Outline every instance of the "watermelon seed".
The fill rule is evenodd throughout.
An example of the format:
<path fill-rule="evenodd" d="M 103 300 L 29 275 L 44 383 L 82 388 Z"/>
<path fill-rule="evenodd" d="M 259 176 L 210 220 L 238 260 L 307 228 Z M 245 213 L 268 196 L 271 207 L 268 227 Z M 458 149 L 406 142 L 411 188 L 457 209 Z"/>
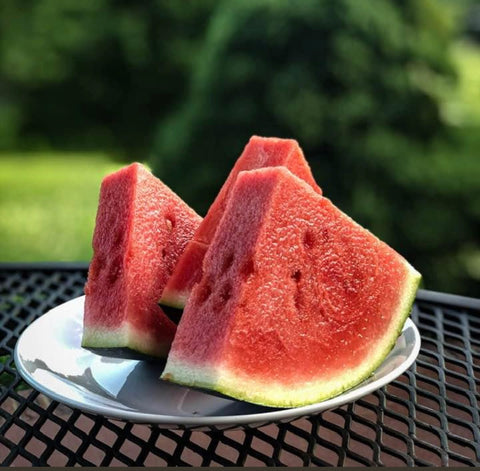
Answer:
<path fill-rule="evenodd" d="M 311 249 L 314 247 L 315 243 L 315 238 L 313 232 L 309 230 L 307 230 L 304 235 L 303 242 L 303 243 L 306 248 L 307 249 Z"/>
<path fill-rule="evenodd" d="M 219 295 L 222 300 L 222 301 L 226 303 L 232 296 L 232 287 L 230 283 L 231 282 L 226 282 L 222 287 L 220 291 Z"/>
<path fill-rule="evenodd" d="M 167 253 L 165 248 L 163 248 L 161 252 L 162 258 L 166 258 Z"/>
<path fill-rule="evenodd" d="M 301 292 L 299 286 L 299 282 L 301 281 L 302 275 L 301 271 L 297 269 L 291 276 L 291 278 L 295 281 L 296 285 L 296 288 L 294 296 L 294 301 L 296 310 L 299 311 L 301 310 L 302 302 Z"/>
<path fill-rule="evenodd" d="M 223 272 L 226 272 L 231 266 L 233 262 L 234 258 L 234 254 L 232 251 L 224 261 L 222 269 Z"/>
<path fill-rule="evenodd" d="M 175 226 L 175 218 L 172 216 L 169 216 L 165 217 L 165 222 L 168 230 L 171 231 Z"/>
<path fill-rule="evenodd" d="M 303 306 L 302 298 L 300 290 L 298 288 L 298 284 L 297 287 L 294 297 L 295 310 L 296 309 L 298 314 L 301 315 L 301 313 Z"/>
<path fill-rule="evenodd" d="M 291 278 L 295 280 L 296 283 L 299 283 L 302 275 L 300 270 L 296 270 L 291 276 Z"/>
<path fill-rule="evenodd" d="M 206 284 L 199 286 L 199 293 L 198 295 L 199 299 L 199 303 L 202 304 L 207 301 L 207 300 L 210 296 L 212 292 L 210 284 L 206 283 Z"/>
<path fill-rule="evenodd" d="M 248 259 L 242 266 L 240 271 L 243 278 L 245 280 L 254 273 L 254 263 L 252 259 Z"/>

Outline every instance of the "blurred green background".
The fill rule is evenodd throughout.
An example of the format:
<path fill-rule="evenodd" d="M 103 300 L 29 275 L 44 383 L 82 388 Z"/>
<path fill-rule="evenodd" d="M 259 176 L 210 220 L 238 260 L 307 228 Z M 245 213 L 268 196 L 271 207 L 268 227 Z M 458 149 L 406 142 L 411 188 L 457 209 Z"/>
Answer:
<path fill-rule="evenodd" d="M 402 253 L 423 274 L 425 288 L 480 297 L 480 2 L 469 0 L 316 0 L 196 1 L 138 0 L 134 3 L 116 0 L 2 0 L 0 7 L 0 262 L 88 260 L 101 177 L 131 161 L 142 161 L 199 212 L 204 214 L 251 134 L 297 138 L 325 195 L 350 215 Z"/>

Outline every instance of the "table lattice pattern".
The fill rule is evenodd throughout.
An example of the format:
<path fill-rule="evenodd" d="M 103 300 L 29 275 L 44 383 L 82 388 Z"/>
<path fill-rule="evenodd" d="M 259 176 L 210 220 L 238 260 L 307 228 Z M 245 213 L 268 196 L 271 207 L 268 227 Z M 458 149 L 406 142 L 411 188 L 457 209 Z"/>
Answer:
<path fill-rule="evenodd" d="M 376 465 L 400 466 L 411 465 L 480 465 L 480 424 L 478 412 L 480 373 L 480 301 L 420 292 L 411 314 L 422 335 L 422 346 L 418 360 L 408 371 L 391 384 L 353 403 L 332 411 L 282 424 L 271 424 L 257 429 L 246 427 L 236 430 L 169 430 L 111 420 L 82 413 L 51 400 L 26 386 L 16 372 L 12 356 L 17 337 L 33 320 L 51 308 L 83 293 L 87 267 L 70 265 L 10 266 L 2 265 L 0 269 L 0 426 L 0 464 L 4 466 L 139 465 L 153 466 L 174 465 L 188 466 L 237 465 L 341 466 Z"/>

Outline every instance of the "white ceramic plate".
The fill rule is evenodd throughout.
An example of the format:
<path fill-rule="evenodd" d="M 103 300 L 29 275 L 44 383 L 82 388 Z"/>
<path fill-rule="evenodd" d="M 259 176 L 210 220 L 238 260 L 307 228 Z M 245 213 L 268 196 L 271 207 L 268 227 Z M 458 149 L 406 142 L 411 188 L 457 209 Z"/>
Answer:
<path fill-rule="evenodd" d="M 406 370 L 416 359 L 420 346 L 420 335 L 412 321 L 408 319 L 394 348 L 384 362 L 370 378 L 358 386 L 332 399 L 311 405 L 288 409 L 277 409 L 255 405 L 208 392 L 172 384 L 159 379 L 163 367 L 163 363 L 121 359 L 97 355 L 81 347 L 84 297 L 79 297 L 61 305 L 43 315 L 29 326 L 20 337 L 15 348 L 15 360 L 18 370 L 27 383 L 52 399 L 87 412 L 127 421 L 153 424 L 170 428 L 195 428 L 215 426 L 222 429 L 236 427 L 246 424 L 256 427 L 271 422 L 287 421 L 337 407 L 355 400 L 389 383 Z"/>

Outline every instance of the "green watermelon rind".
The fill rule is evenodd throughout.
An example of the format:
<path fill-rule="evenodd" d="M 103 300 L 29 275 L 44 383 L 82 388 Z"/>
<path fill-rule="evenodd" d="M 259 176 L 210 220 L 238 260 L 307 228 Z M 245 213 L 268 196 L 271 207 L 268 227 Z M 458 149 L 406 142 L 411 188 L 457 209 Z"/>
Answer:
<path fill-rule="evenodd" d="M 313 382 L 307 387 L 292 388 L 281 385 L 276 386 L 270 381 L 259 383 L 229 373 L 227 370 L 220 371 L 198 365 L 190 365 L 175 358 L 170 355 L 161 378 L 179 384 L 213 390 L 226 395 L 240 400 L 265 406 L 286 408 L 303 406 L 320 402 L 337 396 L 359 384 L 371 376 L 384 361 L 393 348 L 411 311 L 421 279 L 421 275 L 405 261 L 408 271 L 403 291 L 403 295 L 399 300 L 397 314 L 393 316 L 390 334 L 385 336 L 382 346 L 371 363 L 364 363 L 358 368 L 359 372 L 348 370 L 341 376 L 337 377 L 335 383 L 339 385 L 325 388 L 325 381 Z"/>
<path fill-rule="evenodd" d="M 170 346 L 169 342 L 162 343 L 152 338 L 148 339 L 148 334 L 135 328 L 129 324 L 125 323 L 119 328 L 113 329 L 108 329 L 97 326 L 85 326 L 83 332 L 81 346 L 88 349 L 105 349 L 114 348 L 118 349 L 125 348 L 141 354 L 153 357 L 165 358 L 168 354 Z"/>

